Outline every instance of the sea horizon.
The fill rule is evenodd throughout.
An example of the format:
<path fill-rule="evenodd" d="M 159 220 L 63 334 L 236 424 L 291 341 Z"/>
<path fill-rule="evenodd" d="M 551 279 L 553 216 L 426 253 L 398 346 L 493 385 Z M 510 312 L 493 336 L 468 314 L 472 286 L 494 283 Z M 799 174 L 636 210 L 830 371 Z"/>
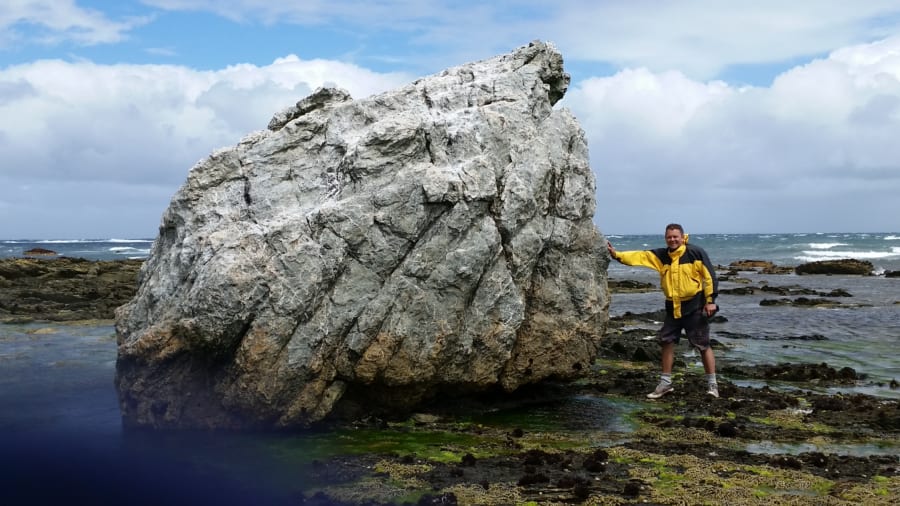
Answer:
<path fill-rule="evenodd" d="M 873 262 L 875 275 L 900 269 L 900 232 L 792 232 L 783 233 L 689 233 L 690 243 L 706 248 L 714 264 L 725 265 L 740 260 L 768 260 L 779 266 L 792 266 L 822 260 L 853 259 Z M 0 258 L 21 257 L 30 249 L 39 248 L 54 251 L 57 255 L 93 260 L 148 259 L 156 238 L 140 237 L 113 237 L 108 238 L 74 239 L 55 238 L 51 239 L 0 239 Z M 663 234 L 609 234 L 602 235 L 620 250 L 650 249 L 664 246 Z"/>
<path fill-rule="evenodd" d="M 63 243 L 68 242 L 112 242 L 116 241 L 131 242 L 153 241 L 158 235 L 146 236 L 97 235 L 97 236 L 85 236 L 79 237 L 73 236 L 65 237 L 61 236 L 41 237 L 8 237 L 0 238 L 0 242 L 46 242 L 50 243 L 57 242 Z M 862 231 L 801 231 L 775 232 L 771 231 L 759 232 L 722 232 L 692 231 L 686 229 L 686 233 L 692 235 L 754 235 L 758 236 L 771 235 L 796 235 L 800 236 L 813 235 L 829 235 L 833 234 L 840 235 L 846 234 L 869 235 L 883 235 L 900 234 L 900 230 Z M 626 236 L 651 236 L 655 235 L 664 236 L 663 231 L 649 232 L 608 232 L 598 229 L 605 237 Z"/>

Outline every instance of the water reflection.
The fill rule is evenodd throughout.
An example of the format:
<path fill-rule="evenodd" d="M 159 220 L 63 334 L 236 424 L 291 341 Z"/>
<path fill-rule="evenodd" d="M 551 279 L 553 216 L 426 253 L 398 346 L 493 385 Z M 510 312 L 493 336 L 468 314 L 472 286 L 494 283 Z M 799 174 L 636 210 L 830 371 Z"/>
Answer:
<path fill-rule="evenodd" d="M 637 409 L 638 405 L 627 400 L 589 395 L 579 395 L 536 405 L 526 405 L 486 414 L 473 419 L 474 422 L 489 426 L 504 426 L 520 428 L 527 431 L 584 432 L 589 431 L 600 432 L 623 433 L 633 432 L 637 426 L 627 416 Z"/>
<path fill-rule="evenodd" d="M 860 457 L 878 456 L 900 452 L 900 446 L 888 444 L 858 443 L 834 443 L 826 442 L 788 443 L 768 441 L 757 442 L 746 446 L 746 450 L 751 453 L 774 455 L 782 454 L 797 455 L 804 453 L 816 452 L 843 456 Z M 900 464 L 900 456 L 897 456 L 898 462 Z"/>

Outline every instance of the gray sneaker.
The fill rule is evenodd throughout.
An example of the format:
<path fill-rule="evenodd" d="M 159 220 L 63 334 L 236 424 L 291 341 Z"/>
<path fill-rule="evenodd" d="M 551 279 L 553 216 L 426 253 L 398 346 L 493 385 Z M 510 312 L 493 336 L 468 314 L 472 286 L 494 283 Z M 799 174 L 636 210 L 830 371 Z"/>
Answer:
<path fill-rule="evenodd" d="M 663 383 L 661 382 L 652 393 L 647 394 L 647 397 L 651 399 L 656 399 L 660 398 L 669 393 L 674 391 L 672 384 Z"/>
<path fill-rule="evenodd" d="M 719 398 L 719 394 L 717 384 L 709 384 L 708 387 L 707 394 L 715 398 Z"/>

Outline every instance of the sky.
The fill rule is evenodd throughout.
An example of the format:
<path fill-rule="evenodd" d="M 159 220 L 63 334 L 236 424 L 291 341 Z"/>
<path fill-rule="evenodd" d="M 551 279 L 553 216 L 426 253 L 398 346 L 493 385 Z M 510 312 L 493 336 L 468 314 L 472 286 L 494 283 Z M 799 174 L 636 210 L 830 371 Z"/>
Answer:
<path fill-rule="evenodd" d="M 232 146 L 249 133 L 265 128 L 271 116 L 323 85 L 339 86 L 358 98 L 393 89 L 446 68 L 503 54 L 537 39 L 553 43 L 562 54 L 572 79 L 566 97 L 556 105 L 570 109 L 585 131 L 597 187 L 596 225 L 605 235 L 661 233 L 668 222 L 678 222 L 694 233 L 900 232 L 900 3 L 895 0 L 754 0 L 504 0 L 482 1 L 392 0 L 4 0 L 0 6 L 0 239 L 155 238 L 162 214 L 194 164 L 218 148 Z"/>

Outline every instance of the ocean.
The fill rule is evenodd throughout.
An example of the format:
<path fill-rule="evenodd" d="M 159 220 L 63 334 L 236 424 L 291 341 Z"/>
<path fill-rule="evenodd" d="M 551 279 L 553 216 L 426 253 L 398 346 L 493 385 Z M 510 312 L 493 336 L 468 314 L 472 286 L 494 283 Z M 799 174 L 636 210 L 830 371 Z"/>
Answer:
<path fill-rule="evenodd" d="M 887 270 L 900 270 L 900 232 L 888 233 L 800 233 L 778 234 L 690 234 L 690 242 L 704 247 L 709 253 L 714 263 L 725 265 L 737 260 L 748 259 L 765 259 L 778 265 L 795 266 L 801 263 L 829 259 L 852 258 L 873 262 L 876 274 L 882 274 Z M 33 248 L 50 249 L 62 256 L 79 257 L 94 260 L 111 260 L 127 258 L 147 258 L 153 242 L 153 238 L 138 238 L 126 239 L 110 238 L 106 239 L 57 239 L 43 240 L 21 239 L 0 239 L 0 257 L 16 257 Z M 624 235 L 608 234 L 607 238 L 620 250 L 646 249 L 664 246 L 661 235 Z"/>
<path fill-rule="evenodd" d="M 52 240 L 10 239 L 0 240 L 0 258 L 15 257 L 23 256 L 24 252 L 37 248 L 53 251 L 62 256 L 100 260 L 137 259 L 143 259 L 149 255 L 153 240 L 145 238 L 131 239 L 124 239 L 109 238 L 105 239 L 60 239 Z"/>
<path fill-rule="evenodd" d="M 190 504 L 216 502 L 220 504 L 297 504 L 297 491 L 306 487 L 303 473 L 319 459 L 349 451 L 363 436 L 359 432 L 286 434 L 227 434 L 200 432 L 159 433 L 122 430 L 113 381 L 116 355 L 115 330 L 110 322 L 83 325 L 49 324 L 0 324 L 0 485 L 3 504 L 36 504 L 83 498 L 94 504 Z M 784 267 L 817 260 L 851 258 L 872 261 L 876 276 L 798 276 L 794 274 L 766 275 L 742 271 L 736 280 L 722 281 L 720 289 L 750 286 L 801 287 L 825 293 L 841 288 L 851 295 L 834 299 L 841 303 L 828 309 L 759 304 L 765 299 L 779 299 L 773 294 L 721 295 L 718 300 L 726 322 L 713 324 L 713 337 L 722 343 L 716 358 L 747 365 L 783 363 L 827 363 L 835 368 L 852 367 L 865 378 L 856 385 L 819 390 L 856 392 L 900 400 L 900 390 L 889 388 L 890 379 L 900 379 L 900 278 L 884 277 L 886 271 L 900 271 L 900 232 L 883 233 L 729 234 L 691 234 L 689 242 L 705 248 L 715 265 L 725 266 L 736 260 L 767 260 Z M 18 257 L 31 248 L 49 249 L 65 256 L 102 260 L 148 257 L 153 239 L 100 239 L 92 240 L 0 240 L 0 257 Z M 621 432 L 622 420 L 607 413 L 623 408 L 614 402 L 600 398 L 577 401 L 582 423 Z M 611 316 L 655 311 L 663 306 L 659 291 L 612 294 Z M 644 249 L 665 246 L 661 235 L 608 235 L 618 250 Z M 610 279 L 630 279 L 658 284 L 658 275 L 650 270 L 611 263 L 609 270 Z M 678 347 L 689 367 L 700 368 L 699 358 L 684 346 Z M 790 385 L 769 384 L 773 388 L 794 388 Z M 743 380 L 743 385 L 763 385 Z"/>

